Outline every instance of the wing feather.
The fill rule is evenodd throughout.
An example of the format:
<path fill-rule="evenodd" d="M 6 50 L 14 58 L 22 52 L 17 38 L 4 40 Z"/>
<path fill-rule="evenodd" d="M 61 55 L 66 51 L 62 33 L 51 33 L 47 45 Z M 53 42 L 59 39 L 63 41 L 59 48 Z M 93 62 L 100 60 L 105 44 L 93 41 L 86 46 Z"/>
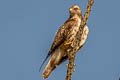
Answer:
<path fill-rule="evenodd" d="M 77 20 L 74 19 L 69 19 L 59 28 L 58 32 L 57 32 L 52 45 L 45 59 L 42 63 L 39 70 L 40 71 L 43 65 L 49 56 L 52 55 L 52 54 L 55 50 L 57 48 L 66 40 L 66 38 L 69 34 L 71 30 L 69 29 L 72 29 L 73 25 L 73 24 L 77 23 L 75 21 Z"/>

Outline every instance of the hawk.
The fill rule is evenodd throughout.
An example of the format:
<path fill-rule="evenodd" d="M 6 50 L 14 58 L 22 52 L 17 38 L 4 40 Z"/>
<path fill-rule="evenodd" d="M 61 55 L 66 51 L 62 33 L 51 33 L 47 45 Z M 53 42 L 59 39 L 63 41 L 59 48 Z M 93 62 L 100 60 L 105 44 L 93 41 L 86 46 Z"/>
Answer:
<path fill-rule="evenodd" d="M 70 15 L 68 20 L 59 28 L 58 32 L 57 32 L 52 45 L 49 51 L 47 56 L 43 62 L 40 68 L 41 70 L 41 68 L 46 60 L 47 60 L 47 59 L 50 55 L 51 57 L 42 74 L 43 79 L 44 79 L 48 78 L 52 71 L 60 64 L 68 59 L 67 53 L 67 49 L 64 49 L 67 47 L 61 46 L 65 41 L 69 39 L 69 40 L 73 41 L 72 40 L 76 35 L 79 29 L 81 23 L 82 17 L 82 12 L 79 6 L 75 5 L 74 5 L 70 7 L 69 10 Z M 87 38 L 89 30 L 87 26 L 85 26 L 83 30 L 83 34 L 82 35 L 81 40 L 78 51 L 79 51 L 84 44 Z"/>

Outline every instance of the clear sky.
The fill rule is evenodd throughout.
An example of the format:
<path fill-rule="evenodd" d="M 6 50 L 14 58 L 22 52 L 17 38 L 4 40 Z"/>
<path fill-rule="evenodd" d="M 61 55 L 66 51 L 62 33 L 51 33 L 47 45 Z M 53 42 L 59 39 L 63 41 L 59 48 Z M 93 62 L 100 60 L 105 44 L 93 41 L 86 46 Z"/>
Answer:
<path fill-rule="evenodd" d="M 86 6 L 87 6 L 88 0 L 0 0 L 0 80 L 42 80 L 41 76 L 42 72 L 38 72 L 41 63 L 46 56 L 53 41 L 55 34 L 60 26 L 68 19 L 69 15 L 69 13 L 68 8 L 72 5 L 76 4 L 80 6 L 82 10 L 83 14 L 84 14 Z M 120 36 L 119 38 L 120 32 L 120 19 L 119 21 L 120 15 L 120 0 L 95 0 L 95 2 L 92 10 L 91 15 L 87 24 L 88 25 L 90 30 L 88 38 L 86 43 L 82 50 L 78 52 L 75 63 L 76 63 L 76 68 L 75 66 L 76 71 L 73 73 L 72 80 L 118 80 L 118 77 L 120 77 L 120 45 L 119 47 L 120 41 Z M 57 68 L 55 70 L 53 73 L 47 80 L 65 80 L 66 72 L 66 68 L 65 64 L 69 62 L 65 62 Z M 45 66 L 45 64 L 42 69 L 43 72 L 43 70 Z"/>

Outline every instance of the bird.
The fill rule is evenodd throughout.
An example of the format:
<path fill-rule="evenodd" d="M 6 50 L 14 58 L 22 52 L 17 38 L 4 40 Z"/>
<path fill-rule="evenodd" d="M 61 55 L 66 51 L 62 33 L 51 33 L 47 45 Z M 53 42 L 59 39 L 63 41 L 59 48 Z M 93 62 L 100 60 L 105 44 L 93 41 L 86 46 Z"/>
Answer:
<path fill-rule="evenodd" d="M 74 5 L 70 6 L 69 10 L 69 14 L 70 14 L 68 19 L 58 30 L 55 36 L 54 40 L 48 53 L 48 54 L 43 62 L 40 67 L 40 71 L 42 67 L 45 62 L 48 58 L 50 56 L 51 56 L 48 62 L 48 63 L 43 71 L 42 75 L 43 79 L 44 79 L 48 78 L 57 66 L 58 66 L 65 61 L 68 60 L 67 49 L 68 51 L 67 47 L 63 46 L 62 46 L 66 40 L 74 41 L 73 40 L 79 30 L 80 25 L 82 20 L 82 12 L 79 6 L 77 5 Z M 88 36 L 89 29 L 87 25 L 86 24 L 83 30 L 83 34 L 81 36 L 81 41 L 79 45 L 78 51 L 83 47 L 84 43 L 85 43 Z"/>

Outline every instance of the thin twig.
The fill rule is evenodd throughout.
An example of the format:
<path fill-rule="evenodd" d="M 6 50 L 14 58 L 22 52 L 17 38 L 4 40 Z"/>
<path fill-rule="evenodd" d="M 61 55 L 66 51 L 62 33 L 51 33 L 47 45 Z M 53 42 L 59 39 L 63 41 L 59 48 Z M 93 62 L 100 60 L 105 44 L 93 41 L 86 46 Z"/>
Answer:
<path fill-rule="evenodd" d="M 68 53 L 70 54 L 68 54 L 69 62 L 69 63 L 67 67 L 67 71 L 66 80 L 71 80 L 72 74 L 72 73 L 74 70 L 74 65 L 76 64 L 74 64 L 76 53 L 78 50 L 79 43 L 81 42 L 81 36 L 83 32 L 83 29 L 86 24 L 88 20 L 88 18 L 90 14 L 92 6 L 94 2 L 94 0 L 89 0 L 88 6 L 87 6 L 85 14 L 80 26 L 79 31 L 77 33 L 75 39 L 74 37 L 73 45 L 70 49 Z M 69 43 L 69 41 L 66 42 Z"/>

